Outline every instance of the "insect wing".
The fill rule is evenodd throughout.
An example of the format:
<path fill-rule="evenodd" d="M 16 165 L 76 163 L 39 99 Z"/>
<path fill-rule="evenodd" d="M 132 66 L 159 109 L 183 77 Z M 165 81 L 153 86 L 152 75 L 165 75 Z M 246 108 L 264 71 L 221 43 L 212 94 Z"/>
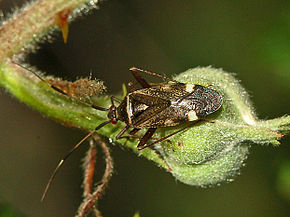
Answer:
<path fill-rule="evenodd" d="M 128 115 L 131 125 L 132 125 L 137 128 L 150 128 L 155 126 L 157 124 L 153 123 L 156 121 L 154 117 L 158 116 L 159 113 L 164 110 L 169 106 L 170 106 L 170 101 L 159 98 L 159 97 L 141 94 L 142 93 L 134 93 L 136 92 L 129 94 L 128 99 L 129 100 L 128 105 L 127 112 L 128 110 Z"/>
<path fill-rule="evenodd" d="M 127 109 L 128 113 L 129 121 L 132 126 L 136 128 L 153 128 L 162 127 L 173 126 L 177 125 L 186 120 L 183 115 L 183 111 L 177 107 L 171 107 L 172 102 L 176 101 L 181 97 L 188 94 L 184 88 L 184 84 L 180 83 L 174 84 L 167 84 L 156 86 L 149 88 L 145 88 L 137 90 L 129 94 L 128 97 Z"/>

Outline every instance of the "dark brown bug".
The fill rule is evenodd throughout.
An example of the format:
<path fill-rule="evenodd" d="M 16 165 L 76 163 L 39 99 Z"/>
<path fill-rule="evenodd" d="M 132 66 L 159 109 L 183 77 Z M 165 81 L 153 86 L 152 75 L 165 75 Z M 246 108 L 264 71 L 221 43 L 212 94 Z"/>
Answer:
<path fill-rule="evenodd" d="M 99 129 L 110 123 L 115 124 L 119 121 L 125 122 L 127 124 L 116 137 L 117 140 L 123 138 L 123 134 L 130 128 L 134 128 L 129 132 L 129 136 L 133 136 L 140 130 L 145 128 L 148 129 L 137 145 L 137 149 L 141 150 L 164 140 L 188 128 L 187 126 L 155 141 L 150 144 L 147 143 L 152 137 L 157 128 L 176 126 L 189 122 L 197 121 L 218 110 L 221 106 L 223 100 L 221 94 L 210 88 L 195 84 L 187 84 L 176 81 L 162 75 L 133 67 L 130 70 L 135 79 L 143 88 L 137 89 L 130 84 L 132 91 L 127 94 L 122 101 L 112 96 L 111 99 L 112 104 L 109 108 L 105 108 L 94 105 L 90 105 L 77 99 L 80 103 L 90 106 L 95 109 L 108 112 L 107 116 L 109 120 L 104 122 L 99 125 L 70 150 L 59 163 L 50 178 L 43 195 L 42 200 L 43 200 L 50 185 L 56 173 L 68 156 L 82 144 L 85 140 L 93 135 Z M 167 80 L 167 83 L 151 84 L 147 82 L 144 78 L 140 76 L 139 72 L 141 72 Z M 49 84 L 53 89 L 62 94 L 69 96 L 65 91 L 46 81 L 32 70 L 32 72 L 43 81 Z M 115 107 L 114 102 L 120 103 Z"/>
<path fill-rule="evenodd" d="M 111 99 L 112 104 L 109 108 L 105 108 L 94 105 L 89 105 L 88 103 L 78 100 L 80 102 L 90 106 L 95 109 L 108 112 L 107 116 L 109 120 L 104 122 L 99 125 L 80 142 L 82 142 L 93 134 L 97 130 L 110 123 L 115 124 L 119 121 L 125 122 L 126 126 L 120 132 L 116 137 L 117 140 L 122 138 L 123 134 L 130 128 L 134 128 L 129 133 L 130 137 L 140 130 L 145 128 L 148 129 L 144 136 L 141 138 L 137 147 L 140 150 L 164 140 L 173 135 L 187 128 L 187 127 L 181 129 L 165 137 L 159 139 L 150 144 L 146 144 L 152 137 L 155 132 L 158 128 L 176 126 L 187 122 L 191 122 L 199 120 L 216 111 L 222 106 L 222 96 L 215 90 L 201 85 L 193 84 L 187 84 L 176 81 L 162 75 L 133 67 L 130 70 L 135 79 L 142 87 L 141 89 L 137 89 L 131 85 L 130 86 L 133 90 L 125 96 L 122 101 L 112 96 Z M 154 85 L 148 83 L 144 78 L 140 76 L 139 72 L 141 72 L 167 80 L 168 82 Z M 68 95 L 65 91 L 50 83 L 49 85 L 55 90 L 64 95 Z M 73 149 L 72 151 L 76 149 L 80 144 L 79 142 Z M 119 106 L 115 106 L 114 102 L 119 103 Z"/>
<path fill-rule="evenodd" d="M 143 70 L 134 67 L 130 69 L 136 81 L 142 86 L 142 89 L 134 90 L 126 95 L 125 97 L 118 107 L 112 105 L 108 114 L 108 117 L 111 121 L 111 123 L 115 123 L 119 120 L 126 123 L 126 127 L 117 135 L 116 139 L 120 139 L 124 133 L 130 128 L 134 129 L 128 134 L 133 135 L 141 129 L 147 128 L 148 129 L 144 136 L 141 139 L 137 147 L 140 150 L 164 140 L 173 135 L 185 129 L 186 127 L 156 141 L 150 144 L 147 144 L 148 140 L 152 137 L 157 128 L 176 126 L 191 121 L 197 121 L 218 110 L 222 104 L 222 96 L 216 91 L 210 88 L 199 85 L 191 84 L 185 84 L 155 73 Z M 140 76 L 138 72 L 142 72 L 163 78 L 170 82 L 156 85 L 151 85 Z"/>

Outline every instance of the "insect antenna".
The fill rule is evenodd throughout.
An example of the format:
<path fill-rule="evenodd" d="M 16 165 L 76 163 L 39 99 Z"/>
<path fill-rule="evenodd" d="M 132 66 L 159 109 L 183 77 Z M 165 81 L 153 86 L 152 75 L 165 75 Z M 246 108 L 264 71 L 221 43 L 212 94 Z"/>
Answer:
<path fill-rule="evenodd" d="M 104 122 L 99 125 L 92 131 L 88 134 L 73 147 L 59 162 L 49 179 L 41 198 L 41 201 L 43 201 L 46 195 L 48 190 L 52 183 L 58 171 L 61 167 L 66 159 L 77 149 L 78 149 L 83 142 L 89 138 L 98 130 L 112 121 L 109 120 Z M 53 89 L 61 94 L 62 94 L 68 97 L 72 98 L 78 102 L 89 107 L 91 107 L 97 110 L 104 111 L 109 111 L 109 109 L 108 108 L 104 108 L 96 105 L 92 105 L 83 101 L 82 101 L 76 97 L 72 96 L 61 89 L 50 83 L 34 71 L 14 61 L 12 61 L 14 64 L 30 72 L 43 82 L 44 82 L 48 85 Z"/>
<path fill-rule="evenodd" d="M 110 123 L 110 120 L 109 120 L 102 123 L 95 128 L 96 129 L 92 131 L 88 134 L 82 139 L 61 159 L 50 177 L 48 182 L 43 193 L 41 198 L 41 202 L 43 201 L 46 196 L 47 193 L 50 186 L 51 186 L 52 182 L 54 179 L 58 171 L 63 164 L 66 159 L 77 149 L 78 149 L 83 142 L 89 138 L 98 130 L 104 126 Z"/>
<path fill-rule="evenodd" d="M 70 95 L 61 89 L 52 84 L 51 84 L 42 77 L 39 74 L 32 70 L 18 63 L 13 61 L 14 64 L 32 73 L 33 74 L 43 82 L 50 86 L 53 89 L 61 94 L 65 95 L 65 96 L 73 98 L 75 100 L 80 103 L 89 107 L 91 107 L 97 110 L 103 111 L 107 111 L 110 109 L 101 107 L 100 106 L 92 105 L 81 100 L 76 97 Z"/>

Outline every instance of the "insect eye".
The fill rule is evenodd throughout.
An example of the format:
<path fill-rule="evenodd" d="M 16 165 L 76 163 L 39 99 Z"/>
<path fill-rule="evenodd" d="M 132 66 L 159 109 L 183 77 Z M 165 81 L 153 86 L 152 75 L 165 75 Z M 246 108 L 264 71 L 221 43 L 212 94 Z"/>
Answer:
<path fill-rule="evenodd" d="M 116 106 L 115 108 L 115 105 L 111 105 L 109 109 L 109 110 L 113 111 L 111 110 L 115 110 Z"/>
<path fill-rule="evenodd" d="M 115 118 L 113 118 L 109 121 L 113 124 L 117 124 L 117 119 Z"/>

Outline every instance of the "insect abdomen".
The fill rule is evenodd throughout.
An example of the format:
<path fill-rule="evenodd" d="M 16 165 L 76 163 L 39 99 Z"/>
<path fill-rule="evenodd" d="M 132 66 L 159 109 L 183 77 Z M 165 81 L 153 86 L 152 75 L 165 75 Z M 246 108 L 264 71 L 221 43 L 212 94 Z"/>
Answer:
<path fill-rule="evenodd" d="M 199 85 L 195 85 L 194 91 L 192 95 L 188 96 L 187 101 L 192 101 L 194 105 L 194 109 L 198 118 L 202 118 L 217 111 L 221 107 L 223 99 L 221 95 L 216 91 L 213 89 Z"/>

